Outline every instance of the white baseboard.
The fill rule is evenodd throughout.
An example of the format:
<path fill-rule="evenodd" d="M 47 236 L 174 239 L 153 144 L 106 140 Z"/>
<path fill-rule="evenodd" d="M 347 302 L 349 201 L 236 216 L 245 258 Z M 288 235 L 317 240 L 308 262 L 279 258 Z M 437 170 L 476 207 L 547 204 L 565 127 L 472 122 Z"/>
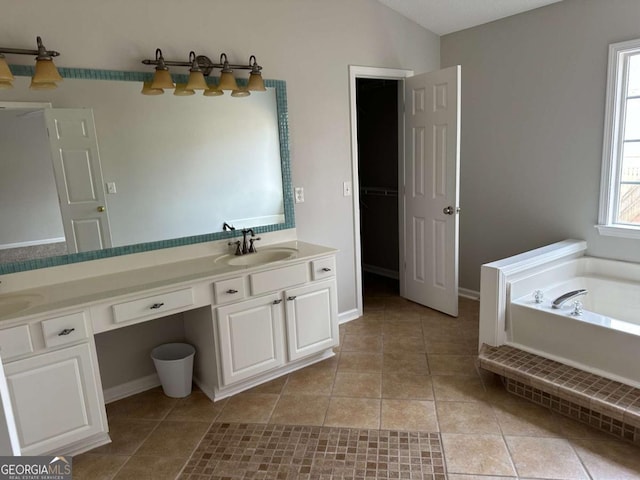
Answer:
<path fill-rule="evenodd" d="M 161 385 L 160 379 L 156 373 L 113 387 L 106 389 L 103 391 L 105 403 L 107 404 L 142 392 Z"/>
<path fill-rule="evenodd" d="M 375 274 L 389 278 L 397 280 L 399 279 L 399 272 L 397 271 L 384 268 L 373 265 L 367 264 L 363 264 L 362 267 L 363 271 Z"/>
<path fill-rule="evenodd" d="M 480 297 L 480 293 L 481 292 L 459 287 L 458 292 L 459 290 L 459 296 L 462 297 L 474 300 L 479 301 Z"/>
<path fill-rule="evenodd" d="M 348 322 L 354 320 L 358 318 L 362 315 L 357 308 L 345 312 L 339 313 L 338 318 L 339 324 L 347 323 Z"/>

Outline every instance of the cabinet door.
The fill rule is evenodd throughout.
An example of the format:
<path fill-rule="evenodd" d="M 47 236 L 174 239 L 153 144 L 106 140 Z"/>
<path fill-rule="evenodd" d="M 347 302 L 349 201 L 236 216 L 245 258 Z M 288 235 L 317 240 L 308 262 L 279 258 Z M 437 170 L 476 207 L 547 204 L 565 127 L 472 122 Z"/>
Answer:
<path fill-rule="evenodd" d="M 293 361 L 338 345 L 337 301 L 335 280 L 330 280 L 292 289 L 285 291 L 286 307 L 286 319 L 289 361 Z"/>
<path fill-rule="evenodd" d="M 231 305 L 217 308 L 217 315 L 221 374 L 222 372 L 221 386 L 226 386 L 280 366 L 284 363 L 282 305 L 280 296 L 275 294 Z"/>
<path fill-rule="evenodd" d="M 21 449 L 23 455 L 37 455 L 52 452 L 106 430 L 102 415 L 104 407 L 100 400 L 90 344 L 83 344 L 9 363 L 4 366 Z"/>

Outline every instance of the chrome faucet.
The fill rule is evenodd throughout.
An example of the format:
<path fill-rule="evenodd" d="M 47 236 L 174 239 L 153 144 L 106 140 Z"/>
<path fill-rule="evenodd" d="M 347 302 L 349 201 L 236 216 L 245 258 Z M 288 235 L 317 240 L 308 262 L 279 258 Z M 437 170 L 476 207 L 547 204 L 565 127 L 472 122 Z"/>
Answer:
<path fill-rule="evenodd" d="M 571 291 L 564 294 L 555 299 L 552 303 L 552 308 L 557 309 L 561 308 L 563 304 L 570 300 L 583 295 L 585 295 L 589 292 L 585 289 L 580 289 Z"/>

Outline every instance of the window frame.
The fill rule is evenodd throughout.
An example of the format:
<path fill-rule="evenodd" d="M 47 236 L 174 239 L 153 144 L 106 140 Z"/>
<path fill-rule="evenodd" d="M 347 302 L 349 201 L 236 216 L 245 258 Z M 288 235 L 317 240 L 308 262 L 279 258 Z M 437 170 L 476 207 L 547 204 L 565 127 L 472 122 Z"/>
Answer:
<path fill-rule="evenodd" d="M 635 54 L 640 55 L 640 38 L 629 41 L 610 44 L 609 49 L 605 115 L 601 180 L 598 223 L 596 227 L 601 235 L 640 239 L 640 226 L 616 223 L 618 194 L 620 187 L 620 182 L 624 124 L 626 109 L 622 102 L 626 97 L 628 82 L 628 59 Z"/>

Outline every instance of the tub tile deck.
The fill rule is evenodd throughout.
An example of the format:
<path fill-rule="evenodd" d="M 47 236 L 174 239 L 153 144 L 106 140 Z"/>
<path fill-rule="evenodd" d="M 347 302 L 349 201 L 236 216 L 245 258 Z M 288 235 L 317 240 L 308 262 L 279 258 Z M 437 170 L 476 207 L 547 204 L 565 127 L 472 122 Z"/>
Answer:
<path fill-rule="evenodd" d="M 506 378 L 507 389 L 511 392 L 547 406 L 601 429 L 640 444 L 640 389 L 565 365 L 549 359 L 508 346 L 492 347 L 484 344 L 477 361 L 480 367 Z"/>

